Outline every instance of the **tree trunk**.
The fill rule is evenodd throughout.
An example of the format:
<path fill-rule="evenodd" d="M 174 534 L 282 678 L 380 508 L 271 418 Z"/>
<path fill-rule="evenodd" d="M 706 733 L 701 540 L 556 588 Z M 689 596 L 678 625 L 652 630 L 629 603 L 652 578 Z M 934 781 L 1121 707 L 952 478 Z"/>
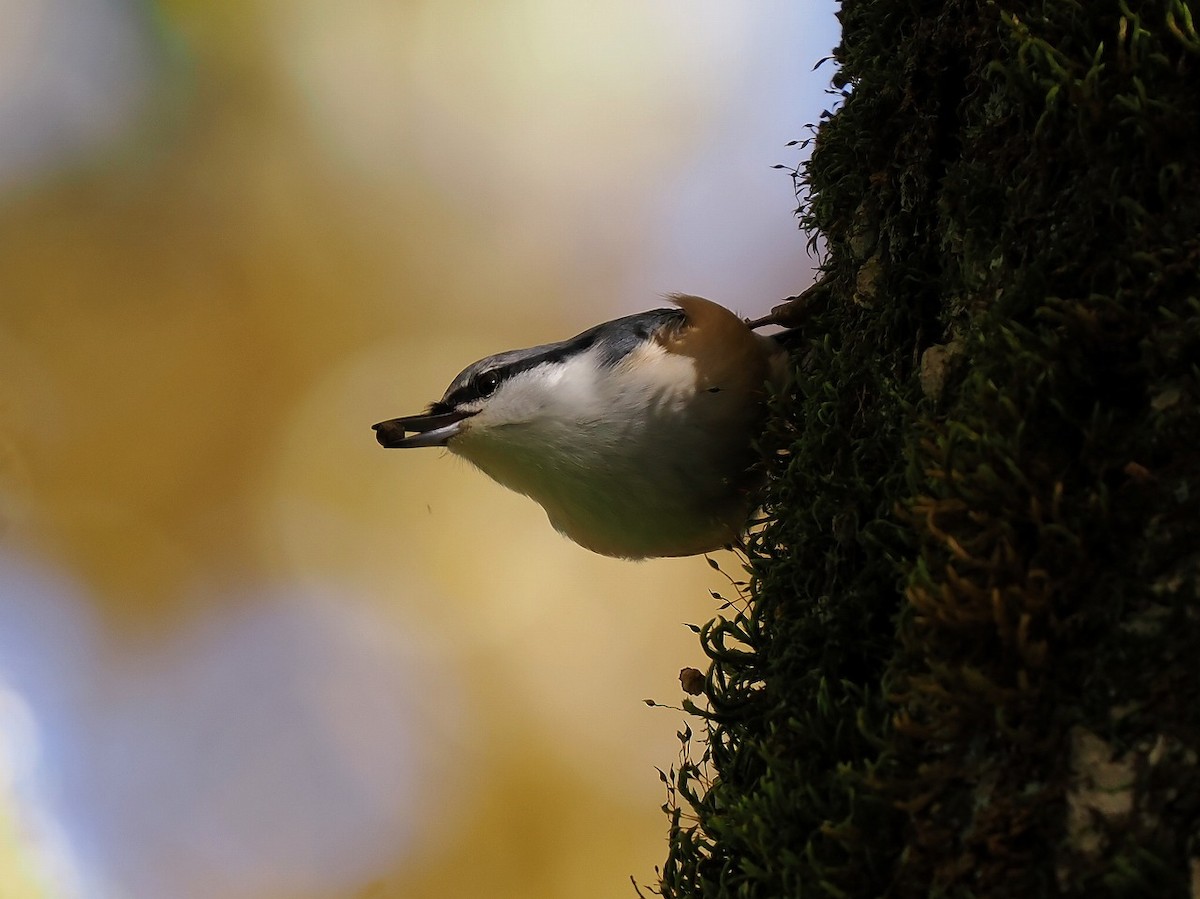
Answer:
<path fill-rule="evenodd" d="M 826 245 L 819 302 L 804 325 L 794 388 L 779 399 L 762 449 L 771 481 L 764 504 L 770 523 L 749 542 L 751 602 L 745 613 L 712 622 L 702 634 L 712 662 L 700 715 L 705 736 L 671 773 L 671 850 L 659 885 L 664 895 L 777 899 L 796 896 L 1200 896 L 1200 91 L 1200 43 L 1187 0 L 995 0 L 844 0 L 836 108 L 822 119 L 802 179 L 801 219 Z"/>

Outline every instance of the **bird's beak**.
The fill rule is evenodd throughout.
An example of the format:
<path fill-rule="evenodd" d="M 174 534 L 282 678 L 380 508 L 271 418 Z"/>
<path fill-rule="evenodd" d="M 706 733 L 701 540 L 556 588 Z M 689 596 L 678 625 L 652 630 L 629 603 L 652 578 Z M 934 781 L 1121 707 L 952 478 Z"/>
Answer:
<path fill-rule="evenodd" d="M 475 413 L 458 411 L 452 411 L 443 413 L 429 413 L 399 418 L 378 423 L 372 426 L 376 433 L 376 438 L 380 445 L 386 448 L 406 448 L 436 446 L 443 446 L 462 429 L 463 420 Z M 410 431 L 412 436 L 404 436 Z"/>

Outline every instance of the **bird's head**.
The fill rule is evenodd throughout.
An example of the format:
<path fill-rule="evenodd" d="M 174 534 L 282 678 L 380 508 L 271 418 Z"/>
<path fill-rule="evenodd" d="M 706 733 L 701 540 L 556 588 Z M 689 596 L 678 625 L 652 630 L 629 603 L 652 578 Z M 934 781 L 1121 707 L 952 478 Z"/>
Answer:
<path fill-rule="evenodd" d="M 424 413 L 389 420 L 373 425 L 379 444 L 388 448 L 447 446 L 452 449 L 469 434 L 478 437 L 533 424 L 547 425 L 557 420 L 566 422 L 588 417 L 589 407 L 598 402 L 597 387 L 633 350 L 653 340 L 666 327 L 681 324 L 684 313 L 675 309 L 662 309 L 605 323 L 565 341 L 501 353 L 473 363 L 456 376 L 441 398 Z M 595 411 L 597 415 L 610 414 L 608 409 Z"/>
<path fill-rule="evenodd" d="M 451 383 L 440 400 L 431 404 L 426 412 L 385 421 L 374 425 L 378 442 L 386 448 L 407 448 L 448 445 L 470 428 L 492 422 L 515 419 L 514 401 L 529 393 L 532 386 L 529 370 L 520 368 L 519 363 L 527 360 L 532 350 L 524 350 L 485 358 L 467 367 Z"/>

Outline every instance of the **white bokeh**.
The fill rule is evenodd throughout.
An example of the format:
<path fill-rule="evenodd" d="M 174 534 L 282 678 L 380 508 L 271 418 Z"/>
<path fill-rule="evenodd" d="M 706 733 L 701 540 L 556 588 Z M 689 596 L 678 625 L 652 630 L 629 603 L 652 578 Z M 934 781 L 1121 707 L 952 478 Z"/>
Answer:
<path fill-rule="evenodd" d="M 464 737 L 465 715 L 451 651 L 413 621 L 387 620 L 338 590 L 270 588 L 152 648 L 98 644 L 77 589 L 20 559 L 5 557 L 0 583 L 0 675 L 28 711 L 28 724 L 6 748 L 22 778 L 14 789 L 30 820 L 42 820 L 41 857 L 59 859 L 53 880 L 78 881 L 83 899 L 175 897 L 182 899 L 230 899 L 349 889 L 390 865 L 437 846 L 470 784 L 473 750 Z M 48 845 L 53 833 L 62 845 Z"/>
<path fill-rule="evenodd" d="M 114 145 L 127 134 L 152 94 L 156 61 L 151 22 L 139 5 L 121 0 L 0 0 L 0 190 L 53 173 L 65 164 L 82 159 L 86 154 Z"/>

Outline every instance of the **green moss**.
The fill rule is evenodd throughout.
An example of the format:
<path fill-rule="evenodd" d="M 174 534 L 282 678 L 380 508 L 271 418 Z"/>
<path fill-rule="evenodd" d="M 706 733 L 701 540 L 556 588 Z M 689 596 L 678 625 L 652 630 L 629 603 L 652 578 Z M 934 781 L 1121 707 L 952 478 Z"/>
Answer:
<path fill-rule="evenodd" d="M 822 122 L 803 179 L 802 223 L 825 238 L 824 305 L 806 325 L 794 388 L 778 398 L 762 450 L 771 481 L 763 504 L 770 521 L 749 546 L 751 605 L 701 633 L 711 659 L 701 756 L 673 770 L 671 850 L 659 887 L 666 896 L 877 896 L 1188 895 L 1192 860 L 1200 857 L 1200 665 L 1200 278 L 1200 43 L 1184 0 L 996 3 L 845 0 L 837 84 L 845 89 L 839 108 Z M 1089 787 L 1117 771 L 1130 781 L 1112 807 L 1092 803 Z"/>

